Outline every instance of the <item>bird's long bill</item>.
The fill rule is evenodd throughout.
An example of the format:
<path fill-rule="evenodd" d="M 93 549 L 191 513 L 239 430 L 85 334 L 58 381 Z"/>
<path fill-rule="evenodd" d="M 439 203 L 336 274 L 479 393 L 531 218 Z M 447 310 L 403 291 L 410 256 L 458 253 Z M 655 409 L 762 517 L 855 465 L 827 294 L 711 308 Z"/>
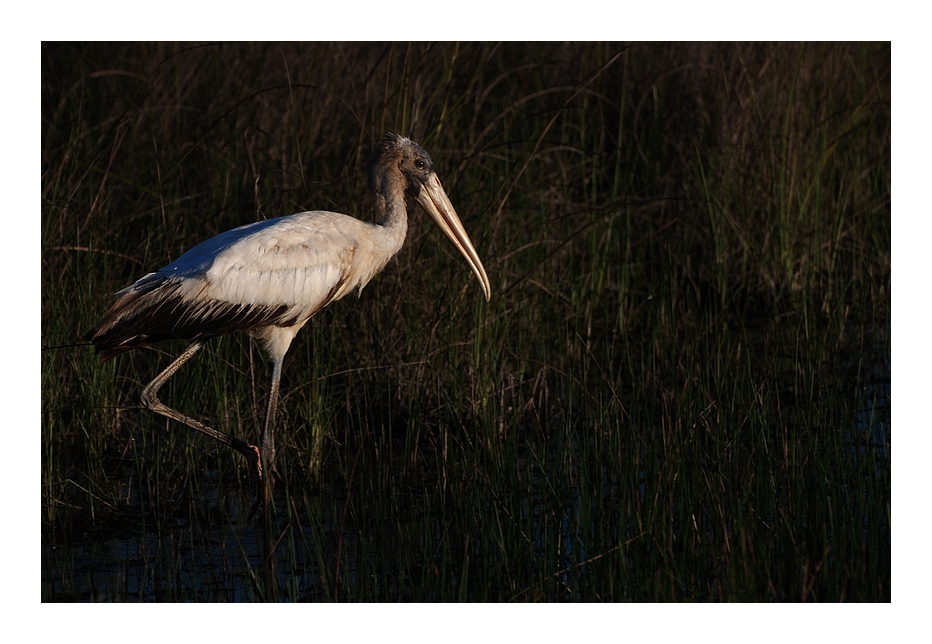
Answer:
<path fill-rule="evenodd" d="M 457 214 L 443 188 L 436 173 L 432 172 L 427 181 L 422 185 L 426 189 L 420 191 L 416 198 L 418 202 L 428 213 L 438 226 L 462 254 L 477 277 L 481 284 L 486 300 L 490 300 L 491 291 L 489 280 L 483 265 Z"/>

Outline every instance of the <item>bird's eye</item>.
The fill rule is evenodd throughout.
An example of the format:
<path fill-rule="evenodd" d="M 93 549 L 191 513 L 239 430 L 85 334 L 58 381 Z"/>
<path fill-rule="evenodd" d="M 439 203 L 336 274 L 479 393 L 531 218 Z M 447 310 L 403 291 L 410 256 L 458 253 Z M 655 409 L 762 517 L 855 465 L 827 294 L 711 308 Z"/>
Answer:
<path fill-rule="evenodd" d="M 415 163 L 416 167 L 419 169 L 423 170 L 426 166 L 426 162 L 422 159 L 418 159 Z"/>

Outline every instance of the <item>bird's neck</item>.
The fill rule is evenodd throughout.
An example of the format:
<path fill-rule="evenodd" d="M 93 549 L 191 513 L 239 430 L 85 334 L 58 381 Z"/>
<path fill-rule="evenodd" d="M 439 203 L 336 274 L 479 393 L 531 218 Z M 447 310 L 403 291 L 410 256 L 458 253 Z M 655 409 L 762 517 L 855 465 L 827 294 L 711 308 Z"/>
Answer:
<path fill-rule="evenodd" d="M 408 224 L 404 188 L 405 182 L 399 170 L 394 172 L 383 172 L 378 176 L 374 178 L 373 193 L 374 207 L 377 223 L 388 233 L 387 240 L 392 256 L 400 250 L 405 238 Z"/>
<path fill-rule="evenodd" d="M 374 203 L 375 212 L 380 225 L 392 225 L 396 220 L 406 221 L 405 189 L 406 181 L 399 168 L 386 168 L 377 166 L 373 170 L 370 187 Z"/>

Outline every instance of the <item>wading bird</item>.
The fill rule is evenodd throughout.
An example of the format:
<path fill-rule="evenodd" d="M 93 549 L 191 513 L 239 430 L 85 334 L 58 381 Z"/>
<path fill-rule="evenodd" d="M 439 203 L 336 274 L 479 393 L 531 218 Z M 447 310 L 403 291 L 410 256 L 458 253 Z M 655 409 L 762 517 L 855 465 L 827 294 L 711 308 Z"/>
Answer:
<path fill-rule="evenodd" d="M 220 234 L 196 246 L 171 263 L 115 293 L 116 300 L 97 327 L 85 336 L 101 355 L 101 362 L 136 348 L 171 339 L 189 340 L 189 346 L 140 392 L 143 404 L 149 409 L 184 424 L 240 452 L 247 460 L 250 480 L 258 492 L 251 516 L 268 494 L 262 475 L 276 468 L 275 421 L 283 359 L 295 335 L 319 309 L 366 285 L 402 247 L 407 231 L 406 195 L 413 197 L 461 253 L 480 282 L 487 301 L 491 294 L 488 276 L 435 171 L 430 156 L 417 144 L 399 135 L 387 134 L 373 150 L 369 173 L 369 186 L 378 223 L 367 223 L 349 216 L 328 211 L 309 211 L 246 225 Z M 209 427 L 165 405 L 157 398 L 158 391 L 210 338 L 243 330 L 261 342 L 271 362 L 271 384 L 261 448 Z"/>

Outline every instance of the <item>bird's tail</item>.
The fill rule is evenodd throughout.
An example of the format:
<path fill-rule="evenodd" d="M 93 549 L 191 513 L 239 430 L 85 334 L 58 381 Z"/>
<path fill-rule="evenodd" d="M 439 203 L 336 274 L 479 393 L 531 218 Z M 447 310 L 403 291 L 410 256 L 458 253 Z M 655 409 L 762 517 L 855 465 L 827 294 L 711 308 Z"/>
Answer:
<path fill-rule="evenodd" d="M 151 322 L 153 313 L 170 301 L 177 288 L 177 284 L 172 285 L 166 276 L 154 272 L 142 278 L 132 285 L 116 293 L 117 299 L 97 326 L 86 333 L 84 339 L 90 341 L 100 355 L 102 362 L 141 346 L 147 345 L 165 338 L 155 336 Z"/>

